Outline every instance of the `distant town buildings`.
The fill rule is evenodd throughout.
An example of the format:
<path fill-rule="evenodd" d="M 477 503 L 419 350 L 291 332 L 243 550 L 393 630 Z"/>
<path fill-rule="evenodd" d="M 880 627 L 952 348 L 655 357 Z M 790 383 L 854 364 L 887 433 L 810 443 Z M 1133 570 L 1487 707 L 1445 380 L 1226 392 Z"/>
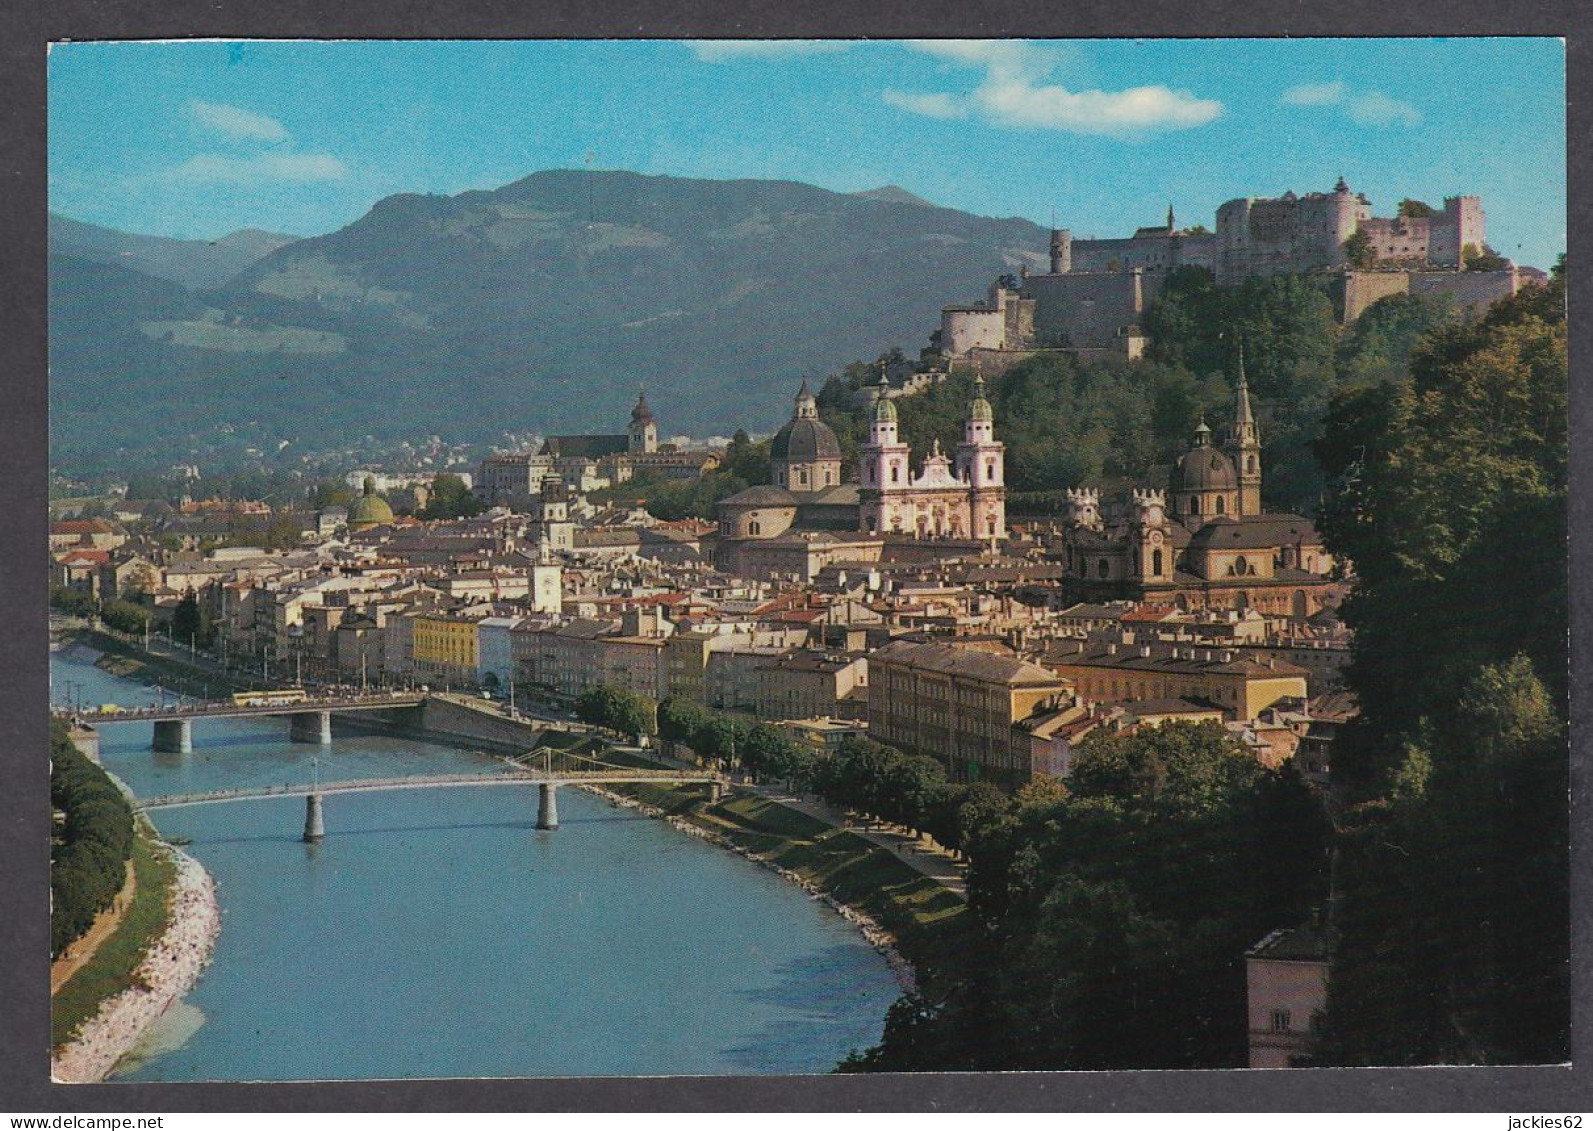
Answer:
<path fill-rule="evenodd" d="M 645 395 L 640 393 L 625 433 L 556 435 L 547 437 L 537 452 L 503 453 L 487 457 L 481 464 L 477 476 L 476 494 L 490 505 L 504 505 L 520 511 L 528 508 L 546 480 L 557 477 L 581 493 L 629 482 L 638 473 L 650 474 L 664 480 L 693 480 L 720 466 L 720 454 L 711 451 L 682 449 L 659 442 L 657 424 Z"/>

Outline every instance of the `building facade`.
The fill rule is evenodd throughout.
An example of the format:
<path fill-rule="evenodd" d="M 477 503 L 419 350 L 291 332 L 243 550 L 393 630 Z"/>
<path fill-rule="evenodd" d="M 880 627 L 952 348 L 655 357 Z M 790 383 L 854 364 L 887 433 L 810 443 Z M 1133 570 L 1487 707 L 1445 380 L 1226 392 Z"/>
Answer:
<path fill-rule="evenodd" d="M 1013 657 L 952 645 L 897 641 L 869 654 L 869 735 L 876 741 L 933 757 L 943 764 L 952 780 L 984 780 L 1013 789 L 1029 781 L 1034 771 L 1030 733 L 1020 723 L 1073 699 L 1073 683 L 1055 673 Z"/>
<path fill-rule="evenodd" d="M 869 436 L 859 459 L 861 483 L 859 529 L 868 534 L 908 534 L 920 539 L 1004 539 L 1007 534 L 1005 514 L 1004 446 L 995 436 L 992 407 L 986 398 L 983 379 L 976 378 L 974 396 L 970 403 L 963 438 L 952 461 L 935 443 L 914 475 L 910 447 L 899 439 L 896 405 L 883 388 L 878 391 L 870 415 Z"/>
<path fill-rule="evenodd" d="M 1303 621 L 1319 611 L 1341 588 L 1332 578 L 1335 565 L 1312 521 L 1296 514 L 1265 512 L 1261 502 L 1263 474 L 1260 438 L 1241 362 L 1235 393 L 1235 417 L 1225 444 L 1217 447 L 1203 418 L 1196 429 L 1193 442 L 1162 483 L 1137 489 L 1109 518 L 1096 489 L 1069 489 L 1059 536 L 1051 543 L 1048 553 L 1064 565 L 1064 587 L 1078 600 L 1124 599 L 1173 605 L 1181 611 L 1209 609 L 1256 610 Z"/>

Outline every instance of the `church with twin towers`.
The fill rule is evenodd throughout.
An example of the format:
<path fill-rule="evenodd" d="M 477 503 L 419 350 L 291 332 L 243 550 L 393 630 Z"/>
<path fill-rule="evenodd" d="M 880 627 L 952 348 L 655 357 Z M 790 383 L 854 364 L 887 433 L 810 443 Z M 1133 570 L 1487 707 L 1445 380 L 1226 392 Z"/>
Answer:
<path fill-rule="evenodd" d="M 857 478 L 843 482 L 841 446 L 833 430 L 819 418 L 817 402 L 805 380 L 796 396 L 793 417 L 771 440 L 771 483 L 747 489 L 718 503 L 719 532 L 716 556 L 719 567 L 748 576 L 788 575 L 806 579 L 833 562 L 878 562 L 888 541 L 963 541 L 994 545 L 1007 538 L 1004 446 L 996 436 L 994 414 L 981 378 L 976 380 L 964 423 L 964 435 L 953 453 L 944 452 L 936 440 L 918 459 L 900 435 L 896 403 L 883 375 L 869 407 L 867 439 L 859 454 Z"/>

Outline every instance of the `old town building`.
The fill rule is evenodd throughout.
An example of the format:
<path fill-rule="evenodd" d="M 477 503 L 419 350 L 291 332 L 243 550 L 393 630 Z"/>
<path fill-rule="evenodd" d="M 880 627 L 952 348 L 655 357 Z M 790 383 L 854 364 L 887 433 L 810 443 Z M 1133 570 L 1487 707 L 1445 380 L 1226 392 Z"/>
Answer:
<path fill-rule="evenodd" d="M 1073 682 L 1045 668 L 996 652 L 948 644 L 896 641 L 869 656 L 869 735 L 877 741 L 937 758 L 955 781 L 987 780 L 1008 788 L 1028 782 L 1033 772 L 1032 739 L 1021 723 L 1072 699 Z"/>
<path fill-rule="evenodd" d="M 1338 594 L 1333 561 L 1312 521 L 1296 514 L 1264 512 L 1261 505 L 1262 481 L 1261 444 L 1241 360 L 1235 395 L 1235 416 L 1227 442 L 1219 448 L 1201 419 L 1191 448 L 1180 458 L 1162 484 L 1136 488 L 1110 518 L 1104 513 L 1098 490 L 1070 489 L 1061 531 L 1050 547 L 1051 556 L 1063 562 L 1068 591 L 1087 600 L 1121 598 L 1170 604 L 1182 611 L 1209 609 L 1258 610 L 1262 613 L 1305 620 Z"/>

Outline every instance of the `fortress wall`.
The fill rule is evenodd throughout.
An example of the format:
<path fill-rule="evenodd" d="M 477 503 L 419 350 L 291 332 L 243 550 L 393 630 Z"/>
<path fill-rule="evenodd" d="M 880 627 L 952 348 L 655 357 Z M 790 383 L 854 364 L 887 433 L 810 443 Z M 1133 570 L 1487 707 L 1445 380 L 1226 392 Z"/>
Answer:
<path fill-rule="evenodd" d="M 1369 307 L 1379 300 L 1390 295 L 1407 293 L 1410 289 L 1410 273 L 1402 271 L 1368 272 L 1347 271 L 1337 277 L 1332 289 L 1335 303 L 1339 310 L 1341 324 L 1347 325 L 1355 320 Z"/>
<path fill-rule="evenodd" d="M 960 356 L 975 348 L 1001 349 L 1006 342 L 1007 316 L 1005 311 L 948 308 L 942 312 L 941 349 L 955 356 Z"/>
<path fill-rule="evenodd" d="M 1069 274 L 1032 276 L 1026 281 L 1026 294 L 1035 300 L 1034 327 L 1038 341 L 1048 342 L 1053 335 L 1065 334 L 1073 347 L 1121 348 L 1119 331 L 1126 326 L 1137 326 L 1144 307 L 1159 289 L 1164 276 L 1159 273 L 1136 274 L 1131 272 L 1089 273 L 1075 271 Z"/>
<path fill-rule="evenodd" d="M 1498 300 L 1515 294 L 1520 285 L 1519 273 L 1513 269 L 1502 271 L 1439 271 L 1410 273 L 1410 292 L 1416 294 L 1447 294 L 1453 296 L 1457 306 L 1470 315 L 1477 314 Z"/>
<path fill-rule="evenodd" d="M 1137 267 L 1155 270 L 1168 270 L 1172 264 L 1171 239 L 1163 237 L 1090 240 L 1075 240 L 1072 245 L 1072 273 L 1124 271 Z"/>

